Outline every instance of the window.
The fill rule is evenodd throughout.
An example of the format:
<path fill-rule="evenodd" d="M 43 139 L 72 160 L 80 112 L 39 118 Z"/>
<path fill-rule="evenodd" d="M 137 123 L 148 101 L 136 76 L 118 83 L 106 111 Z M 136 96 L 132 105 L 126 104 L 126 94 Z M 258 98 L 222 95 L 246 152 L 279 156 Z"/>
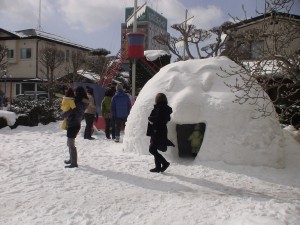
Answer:
<path fill-rule="evenodd" d="M 45 88 L 45 84 L 39 83 L 37 83 L 37 91 L 47 91 L 46 86 Z"/>
<path fill-rule="evenodd" d="M 10 49 L 8 50 L 7 51 L 7 58 L 9 59 L 13 59 L 14 57 L 14 50 Z"/>
<path fill-rule="evenodd" d="M 260 40 L 259 41 L 255 41 L 251 43 L 251 59 L 255 59 L 261 56 L 263 56 L 264 50 L 264 41 Z"/>
<path fill-rule="evenodd" d="M 66 50 L 66 62 L 69 62 L 70 56 L 70 51 L 68 50 Z"/>
<path fill-rule="evenodd" d="M 22 83 L 22 92 L 20 93 L 24 94 L 25 91 L 35 91 L 35 83 Z"/>
<path fill-rule="evenodd" d="M 16 85 L 16 95 L 22 94 L 21 93 L 21 85 L 22 84 L 18 83 Z"/>
<path fill-rule="evenodd" d="M 236 53 L 239 57 L 240 59 L 247 60 L 251 58 L 250 49 L 251 47 L 249 43 L 245 41 L 240 40 L 235 43 L 235 47 L 237 48 L 237 52 Z"/>
<path fill-rule="evenodd" d="M 30 59 L 31 57 L 31 48 L 21 48 L 21 59 Z"/>

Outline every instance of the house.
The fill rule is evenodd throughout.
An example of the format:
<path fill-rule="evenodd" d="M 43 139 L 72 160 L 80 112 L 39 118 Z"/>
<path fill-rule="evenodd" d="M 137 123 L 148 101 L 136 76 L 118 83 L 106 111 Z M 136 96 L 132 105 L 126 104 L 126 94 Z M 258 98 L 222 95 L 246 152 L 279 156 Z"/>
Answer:
<path fill-rule="evenodd" d="M 300 126 L 300 115 L 299 111 L 300 103 L 299 101 L 300 97 L 300 70 L 299 66 L 300 62 L 300 16 L 278 12 L 270 12 L 232 25 L 227 27 L 225 31 L 227 35 L 225 42 L 225 50 L 222 54 L 227 56 L 247 68 L 265 90 L 275 105 L 276 110 L 280 115 L 280 119 L 283 124 L 289 124 L 299 128 Z"/>
<path fill-rule="evenodd" d="M 4 29 L 0 29 L 0 44 L 6 46 L 7 50 L 7 66 L 6 70 L 0 71 L 0 89 L 7 98 L 11 99 L 17 95 L 23 94 L 27 91 L 38 91 L 45 90 L 43 86 L 41 85 L 43 81 L 47 81 L 46 76 L 46 69 L 41 62 L 41 50 L 47 48 L 48 46 L 55 47 L 63 53 L 61 56 L 63 61 L 61 65 L 54 70 L 54 79 L 73 73 L 73 69 L 71 57 L 73 51 L 77 51 L 87 53 L 93 49 L 77 44 L 65 38 L 39 30 L 33 29 L 22 30 L 13 32 Z"/>
<path fill-rule="evenodd" d="M 269 59 L 275 59 L 269 57 L 282 55 L 284 57 L 294 54 L 295 51 L 300 51 L 300 16 L 285 13 L 275 12 L 271 12 L 256 17 L 239 22 L 227 27 L 225 31 L 227 35 L 225 42 L 225 51 L 222 55 L 227 55 L 233 57 L 237 57 L 241 60 L 255 60 L 260 57 L 265 57 L 267 52 Z"/>

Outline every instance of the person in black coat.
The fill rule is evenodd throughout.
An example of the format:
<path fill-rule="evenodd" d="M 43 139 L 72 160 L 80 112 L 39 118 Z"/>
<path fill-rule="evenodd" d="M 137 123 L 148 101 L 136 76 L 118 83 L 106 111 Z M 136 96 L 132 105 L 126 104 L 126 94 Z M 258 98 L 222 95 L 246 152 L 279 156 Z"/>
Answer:
<path fill-rule="evenodd" d="M 66 168 L 73 168 L 78 167 L 77 160 L 77 149 L 75 145 L 75 139 L 81 127 L 81 121 L 83 117 L 85 109 L 87 108 L 89 102 L 85 89 L 81 86 L 80 86 L 76 88 L 75 93 L 75 103 L 76 107 L 67 111 L 63 113 L 63 117 L 68 119 L 67 120 L 67 145 L 69 149 L 70 159 L 63 162 L 66 164 L 71 164 L 64 167 Z"/>
<path fill-rule="evenodd" d="M 168 104 L 166 95 L 162 93 L 159 93 L 156 95 L 154 108 L 148 118 L 147 136 L 151 137 L 150 141 L 149 152 L 154 156 L 155 164 L 155 168 L 151 169 L 150 172 L 164 172 L 168 168 L 170 164 L 158 151 L 159 150 L 165 152 L 168 146 L 175 146 L 167 137 L 168 133 L 167 124 L 170 120 L 170 116 L 172 113 L 172 108 Z"/>

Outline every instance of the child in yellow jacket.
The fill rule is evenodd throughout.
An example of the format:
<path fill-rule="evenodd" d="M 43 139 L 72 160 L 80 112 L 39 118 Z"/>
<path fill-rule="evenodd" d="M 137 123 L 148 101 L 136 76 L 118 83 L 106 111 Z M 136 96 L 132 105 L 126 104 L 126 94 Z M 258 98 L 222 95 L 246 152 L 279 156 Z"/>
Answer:
<path fill-rule="evenodd" d="M 75 98 L 74 90 L 71 88 L 69 88 L 66 93 L 64 97 L 63 98 L 61 105 L 61 110 L 64 112 L 68 111 L 75 108 L 76 107 L 74 98 Z M 67 118 L 64 118 L 64 120 L 61 126 L 62 129 L 66 130 L 67 128 Z"/>
<path fill-rule="evenodd" d="M 189 135 L 188 141 L 190 141 L 192 152 L 192 154 L 194 157 L 197 156 L 198 153 L 203 140 L 203 136 L 200 130 L 200 126 L 201 125 L 197 124 L 194 126 L 194 130 L 190 136 Z"/>

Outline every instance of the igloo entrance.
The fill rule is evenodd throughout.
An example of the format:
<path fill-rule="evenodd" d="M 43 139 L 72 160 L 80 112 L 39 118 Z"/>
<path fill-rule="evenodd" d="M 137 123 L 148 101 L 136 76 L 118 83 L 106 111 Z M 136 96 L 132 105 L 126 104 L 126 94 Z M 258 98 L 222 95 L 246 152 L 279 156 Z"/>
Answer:
<path fill-rule="evenodd" d="M 203 140 L 204 140 L 206 125 L 205 123 L 198 123 L 194 124 L 177 124 L 176 127 L 177 137 L 178 149 L 179 157 L 189 158 L 190 157 L 196 157 L 200 150 Z"/>

